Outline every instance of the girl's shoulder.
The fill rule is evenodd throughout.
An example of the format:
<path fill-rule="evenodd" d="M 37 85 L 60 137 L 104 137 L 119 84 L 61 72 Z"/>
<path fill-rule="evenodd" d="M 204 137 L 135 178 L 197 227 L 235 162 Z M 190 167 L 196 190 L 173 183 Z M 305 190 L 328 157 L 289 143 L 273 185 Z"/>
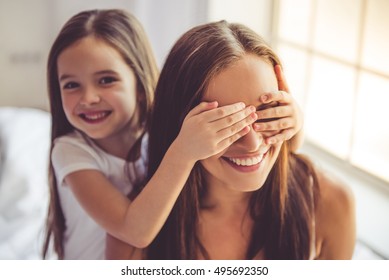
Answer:
<path fill-rule="evenodd" d="M 353 193 L 351 189 L 348 185 L 332 174 L 327 173 L 323 170 L 317 169 L 316 172 L 318 180 L 320 194 L 315 206 L 316 212 L 316 229 L 320 250 L 319 258 L 330 259 L 338 259 L 351 258 L 355 240 L 355 201 Z"/>
<path fill-rule="evenodd" d="M 56 138 L 54 141 L 52 154 L 54 155 L 59 153 L 62 157 L 67 155 L 71 157 L 75 156 L 76 158 L 81 157 L 85 157 L 89 158 L 90 157 L 94 158 L 99 161 L 107 157 L 107 154 L 102 150 L 90 139 L 87 136 L 80 132 L 75 130 L 75 131 L 71 132 L 67 134 Z"/>
<path fill-rule="evenodd" d="M 89 139 L 84 135 L 80 132 L 76 130 L 74 130 L 74 131 L 58 137 L 54 140 L 54 146 L 58 144 L 58 143 L 77 144 L 81 144 L 91 146 L 91 140 Z"/>
<path fill-rule="evenodd" d="M 110 162 L 105 155 L 93 146 L 93 144 L 89 143 L 87 138 L 78 131 L 74 131 L 55 139 L 50 157 L 52 166 L 56 172 L 57 180 L 58 178 L 61 183 L 65 177 L 72 172 L 83 169 L 104 170 L 109 170 Z"/>

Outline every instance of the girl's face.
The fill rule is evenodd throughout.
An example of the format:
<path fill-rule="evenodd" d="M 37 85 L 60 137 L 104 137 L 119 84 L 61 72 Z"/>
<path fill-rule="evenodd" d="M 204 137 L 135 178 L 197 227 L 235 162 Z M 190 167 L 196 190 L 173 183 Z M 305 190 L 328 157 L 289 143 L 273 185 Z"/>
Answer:
<path fill-rule="evenodd" d="M 282 144 L 268 145 L 264 143 L 264 136 L 271 136 L 264 133 L 256 132 L 251 128 L 250 132 L 231 145 L 230 147 L 218 154 L 207 159 L 200 161 L 206 171 L 206 178 L 209 187 L 222 187 L 241 192 L 253 191 L 259 189 L 264 183 L 276 160 Z M 247 105 L 252 105 L 258 108 L 262 104 L 259 97 L 265 93 L 279 90 L 273 66 L 269 63 L 257 56 L 252 54 L 246 54 L 243 58 L 227 68 L 211 79 L 203 100 L 210 101 L 218 101 L 220 106 L 226 105 L 241 101 Z"/>
<path fill-rule="evenodd" d="M 70 123 L 76 128 L 84 132 L 90 137 L 98 142 L 98 140 L 125 137 L 130 133 L 129 126 L 136 123 L 136 119 L 134 115 L 136 103 L 136 79 L 132 70 L 125 62 L 123 58 L 117 50 L 101 40 L 97 39 L 93 36 L 89 36 L 78 41 L 62 51 L 57 60 L 58 78 L 60 86 L 63 106 L 66 115 Z"/>

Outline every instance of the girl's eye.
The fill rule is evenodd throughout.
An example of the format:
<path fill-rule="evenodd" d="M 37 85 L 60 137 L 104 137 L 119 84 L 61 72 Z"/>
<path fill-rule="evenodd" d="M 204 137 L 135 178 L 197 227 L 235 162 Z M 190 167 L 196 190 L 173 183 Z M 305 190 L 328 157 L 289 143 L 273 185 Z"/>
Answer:
<path fill-rule="evenodd" d="M 79 84 L 75 82 L 70 82 L 66 83 L 63 87 L 65 89 L 73 89 L 79 87 Z"/>
<path fill-rule="evenodd" d="M 100 83 L 103 84 L 108 84 L 112 83 L 116 81 L 116 79 L 112 77 L 104 77 L 100 79 Z"/>

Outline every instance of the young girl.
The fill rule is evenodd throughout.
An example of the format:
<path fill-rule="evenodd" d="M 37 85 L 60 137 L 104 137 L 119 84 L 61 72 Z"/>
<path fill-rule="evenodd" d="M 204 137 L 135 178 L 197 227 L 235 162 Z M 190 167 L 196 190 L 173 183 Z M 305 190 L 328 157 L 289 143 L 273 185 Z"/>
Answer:
<path fill-rule="evenodd" d="M 62 28 L 51 49 L 48 62 L 48 84 L 52 117 L 51 180 L 51 198 L 44 256 L 54 235 L 54 247 L 60 259 L 104 259 L 106 232 L 136 247 L 145 247 L 153 240 L 166 220 L 191 170 L 196 162 L 219 152 L 250 131 L 251 124 L 257 119 L 254 106 L 246 106 L 241 102 L 218 108 L 217 102 L 203 102 L 188 113 L 179 134 L 171 144 L 154 175 L 132 203 L 127 197 L 135 185 L 142 183 L 147 165 L 147 135 L 145 131 L 157 77 L 157 71 L 149 43 L 138 21 L 132 16 L 120 10 L 84 11 L 74 16 Z M 289 102 L 288 106 L 292 111 L 289 132 L 275 137 L 291 137 L 299 129 L 294 104 Z"/>
<path fill-rule="evenodd" d="M 353 197 L 348 187 L 313 167 L 307 159 L 290 151 L 289 141 L 269 144 L 264 138 L 277 132 L 258 132 L 253 129 L 220 152 L 196 163 L 164 226 L 149 247 L 143 253 L 128 246 L 119 246 L 112 238 L 107 246 L 108 254 L 113 258 L 182 259 L 348 259 L 352 256 L 355 239 L 355 213 Z M 277 78 L 280 62 L 277 56 L 259 36 L 245 26 L 222 21 L 198 26 L 185 33 L 175 44 L 166 61 L 157 86 L 149 138 L 149 175 L 154 174 L 168 148 L 177 134 L 187 112 L 201 102 L 215 100 L 221 105 L 233 104 L 238 101 L 260 108 L 268 105 L 262 102 L 263 98 L 278 88 Z M 279 106 L 262 111 L 259 115 L 275 110 L 279 112 L 286 108 Z M 167 107 L 172 101 L 178 105 L 171 108 Z M 261 121 L 252 125 L 259 125 L 267 125 Z"/>

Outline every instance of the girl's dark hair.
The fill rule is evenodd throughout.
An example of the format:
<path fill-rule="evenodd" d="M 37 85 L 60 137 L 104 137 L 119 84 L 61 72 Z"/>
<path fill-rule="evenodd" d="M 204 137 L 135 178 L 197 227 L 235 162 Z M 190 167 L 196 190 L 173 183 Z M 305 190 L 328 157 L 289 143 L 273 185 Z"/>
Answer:
<path fill-rule="evenodd" d="M 58 56 L 67 48 L 79 40 L 91 36 L 103 41 L 114 48 L 121 54 L 123 59 L 133 71 L 137 80 L 136 113 L 139 119 L 139 125 L 137 134 L 143 135 L 151 108 L 155 87 L 158 77 L 158 72 L 153 52 L 145 32 L 140 23 L 134 16 L 123 10 L 110 9 L 112 10 L 92 10 L 80 12 L 68 20 L 60 31 L 51 48 L 48 59 L 47 68 L 47 74 L 48 90 L 52 120 L 51 143 L 51 151 L 55 139 L 74 130 L 74 128 L 67 119 L 63 109 L 58 78 L 57 67 Z M 52 236 L 54 238 L 54 248 L 59 258 L 63 258 L 63 234 L 65 230 L 65 221 L 59 200 L 55 175 L 50 159 L 49 175 L 50 187 L 50 204 L 48 213 L 46 238 L 43 250 L 43 257 L 46 257 Z M 128 154 L 128 160 L 132 161 L 139 157 L 141 136 Z"/>
<path fill-rule="evenodd" d="M 155 99 L 149 131 L 149 178 L 154 174 L 169 146 L 177 136 L 184 119 L 188 112 L 201 102 L 210 80 L 224 69 L 248 53 L 256 55 L 274 66 L 280 64 L 280 60 L 263 39 L 250 29 L 240 24 L 231 24 L 223 21 L 200 25 L 188 31 L 177 41 L 168 56 L 160 76 L 155 95 Z M 309 161 L 290 152 L 287 141 L 282 146 L 278 158 L 262 188 L 252 193 L 250 204 L 250 215 L 254 222 L 250 242 L 246 255 L 247 259 L 253 259 L 263 247 L 267 259 L 309 259 L 313 231 L 314 209 L 314 196 L 317 183 L 315 174 Z M 198 237 L 198 226 L 201 203 L 206 187 L 201 164 L 196 163 L 166 223 L 147 251 L 147 259 L 195 259 L 202 255 L 205 259 L 209 257 Z"/>

